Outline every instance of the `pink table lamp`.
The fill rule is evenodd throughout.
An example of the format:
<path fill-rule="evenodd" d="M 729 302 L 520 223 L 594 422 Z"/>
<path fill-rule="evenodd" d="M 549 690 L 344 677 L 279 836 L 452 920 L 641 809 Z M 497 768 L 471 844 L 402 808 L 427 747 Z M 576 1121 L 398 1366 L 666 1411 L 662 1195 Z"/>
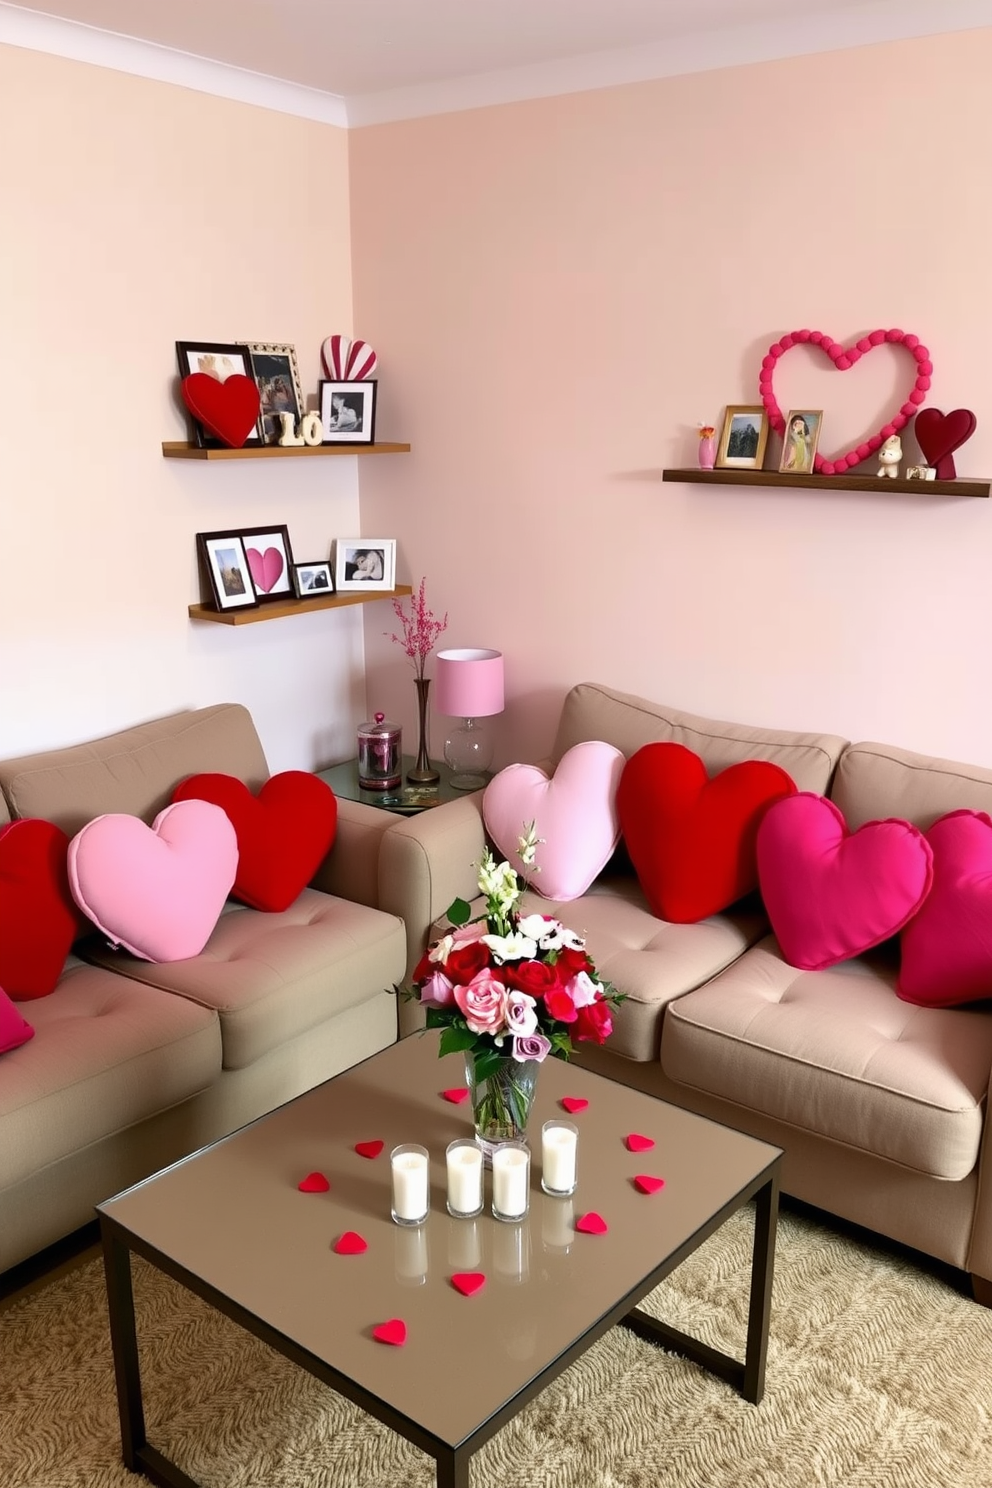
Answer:
<path fill-rule="evenodd" d="M 473 790 L 484 787 L 493 756 L 494 740 L 492 729 L 479 721 L 501 713 L 504 707 L 503 653 L 491 649 L 467 648 L 437 652 L 434 685 L 434 705 L 439 714 L 461 722 L 449 729 L 444 746 L 444 758 L 451 771 L 451 786 L 458 789 Z"/>

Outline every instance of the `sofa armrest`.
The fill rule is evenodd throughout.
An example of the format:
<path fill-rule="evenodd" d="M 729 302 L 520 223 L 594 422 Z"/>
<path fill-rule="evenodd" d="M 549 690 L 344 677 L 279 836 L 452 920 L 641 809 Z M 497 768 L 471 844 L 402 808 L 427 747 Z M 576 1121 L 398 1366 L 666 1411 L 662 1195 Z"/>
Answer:
<path fill-rule="evenodd" d="M 395 816 L 381 808 L 339 797 L 336 834 L 333 847 L 311 882 L 313 887 L 326 893 L 377 909 L 384 908 L 379 897 L 380 852 L 383 840 L 396 820 Z"/>
<path fill-rule="evenodd" d="M 981 1278 L 985 1284 L 984 1293 L 980 1300 L 987 1306 L 992 1306 L 992 1128 L 992 1115 L 989 1104 L 992 1099 L 991 1087 L 985 1109 L 985 1121 L 980 1158 L 974 1220 L 969 1249 L 967 1267 L 973 1278 Z"/>

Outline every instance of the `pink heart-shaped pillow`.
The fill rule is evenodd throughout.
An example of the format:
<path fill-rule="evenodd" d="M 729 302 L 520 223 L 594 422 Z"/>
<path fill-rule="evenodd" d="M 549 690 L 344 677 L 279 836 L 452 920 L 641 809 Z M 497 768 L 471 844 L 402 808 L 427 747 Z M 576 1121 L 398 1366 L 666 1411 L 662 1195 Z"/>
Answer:
<path fill-rule="evenodd" d="M 923 906 L 901 933 L 901 962 L 896 992 L 906 1001 L 930 1007 L 949 1006 L 992 997 L 992 818 L 986 813 L 960 809 L 939 818 L 925 835 L 933 854 L 933 886 Z"/>
<path fill-rule="evenodd" d="M 566 901 L 578 898 L 587 890 L 617 848 L 620 832 L 615 795 L 625 760 L 621 751 L 602 741 L 586 741 L 573 746 L 563 756 L 551 778 L 538 767 L 517 763 L 503 770 L 487 785 L 483 798 L 483 816 L 488 835 L 512 867 L 517 867 L 532 889 L 547 898 Z M 532 821 L 539 841 L 534 865 L 524 865 L 520 857 L 520 837 Z"/>
<path fill-rule="evenodd" d="M 920 908 L 931 888 L 933 851 L 920 830 L 904 820 L 872 821 L 851 834 L 840 811 L 834 803 L 812 792 L 801 792 L 776 802 L 767 811 L 757 832 L 757 856 L 760 890 L 781 952 L 788 963 L 803 970 L 820 970 L 857 955 L 897 933 Z"/>
<path fill-rule="evenodd" d="M 67 858 L 70 888 L 78 906 L 110 940 L 143 960 L 169 962 L 197 956 L 211 935 L 235 878 L 239 858 L 235 830 L 221 807 L 196 799 L 168 805 L 149 827 L 136 816 L 110 813 L 90 821 L 69 843 Z"/>

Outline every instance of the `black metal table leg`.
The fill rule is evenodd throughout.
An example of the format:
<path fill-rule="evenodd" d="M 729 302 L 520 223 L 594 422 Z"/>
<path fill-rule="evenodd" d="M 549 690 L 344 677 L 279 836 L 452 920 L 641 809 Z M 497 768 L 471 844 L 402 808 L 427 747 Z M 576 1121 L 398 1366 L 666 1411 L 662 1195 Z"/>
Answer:
<path fill-rule="evenodd" d="M 469 1488 L 469 1466 L 472 1453 L 464 1449 L 457 1449 L 436 1459 L 436 1480 L 437 1488 Z"/>
<path fill-rule="evenodd" d="M 131 1472 L 141 1472 L 143 1468 L 139 1456 L 146 1442 L 134 1308 L 130 1252 L 112 1232 L 101 1217 L 101 1234 L 108 1301 L 109 1320 L 120 1420 L 123 1462 Z"/>
<path fill-rule="evenodd" d="M 775 1245 L 778 1217 L 779 1177 L 777 1168 L 772 1178 L 755 1196 L 755 1216 L 750 1297 L 744 1373 L 741 1391 L 745 1399 L 754 1404 L 760 1403 L 764 1392 L 766 1363 L 767 1357 Z"/>

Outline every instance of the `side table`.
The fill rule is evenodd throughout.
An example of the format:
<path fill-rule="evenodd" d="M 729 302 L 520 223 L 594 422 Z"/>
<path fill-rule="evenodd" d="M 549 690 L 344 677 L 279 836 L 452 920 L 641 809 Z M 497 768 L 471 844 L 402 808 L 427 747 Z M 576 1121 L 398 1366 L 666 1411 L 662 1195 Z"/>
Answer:
<path fill-rule="evenodd" d="M 403 755 L 402 760 L 402 785 L 394 791 L 366 790 L 358 785 L 358 762 L 356 758 L 314 773 L 329 785 L 337 797 L 358 801 L 403 815 L 412 815 L 440 804 L 468 796 L 471 792 L 456 789 L 450 784 L 451 772 L 445 763 L 432 759 L 432 767 L 438 771 L 441 780 L 435 785 L 413 785 L 406 782 L 407 772 L 415 766 L 416 760 L 414 755 Z"/>

